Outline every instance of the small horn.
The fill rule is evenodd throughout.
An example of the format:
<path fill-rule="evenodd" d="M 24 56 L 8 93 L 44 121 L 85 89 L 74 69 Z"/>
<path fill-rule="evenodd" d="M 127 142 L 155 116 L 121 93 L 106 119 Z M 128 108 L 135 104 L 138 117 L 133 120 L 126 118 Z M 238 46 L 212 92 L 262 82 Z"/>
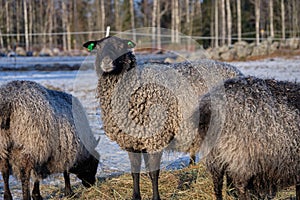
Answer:
<path fill-rule="evenodd" d="M 108 37 L 110 32 L 110 26 L 107 26 L 106 32 L 106 36 L 104 37 Z"/>

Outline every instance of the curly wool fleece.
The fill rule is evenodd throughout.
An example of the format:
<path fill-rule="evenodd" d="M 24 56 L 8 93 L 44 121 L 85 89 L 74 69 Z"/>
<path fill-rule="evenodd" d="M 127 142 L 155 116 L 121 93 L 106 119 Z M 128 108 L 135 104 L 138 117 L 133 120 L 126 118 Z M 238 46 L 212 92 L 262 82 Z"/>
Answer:
<path fill-rule="evenodd" d="M 274 196 L 278 188 L 299 184 L 300 153 L 300 84 L 283 81 L 278 81 L 270 79 L 265 80 L 252 77 L 241 77 L 228 80 L 220 87 L 214 89 L 204 96 L 201 100 L 199 111 L 200 114 L 199 133 L 203 137 L 215 137 L 213 147 L 207 157 L 207 166 L 213 177 L 216 194 L 222 196 L 222 193 L 216 189 L 223 186 L 217 184 L 223 182 L 223 176 L 219 176 L 225 173 L 233 179 L 234 186 L 239 190 L 241 195 L 246 195 L 247 190 L 252 190 L 258 198 L 265 198 L 267 195 Z M 211 106 L 212 98 L 225 108 L 219 110 Z M 221 128 L 217 130 L 213 127 L 219 126 L 220 122 L 222 124 Z"/>
<path fill-rule="evenodd" d="M 144 151 L 151 152 L 160 151 L 166 148 L 180 151 L 196 153 L 199 149 L 197 130 L 197 117 L 193 116 L 193 112 L 198 108 L 198 97 L 223 80 L 233 77 L 243 75 L 234 67 L 227 64 L 210 60 L 201 60 L 193 63 L 188 62 L 178 63 L 173 65 L 159 64 L 154 63 L 136 66 L 128 71 L 124 70 L 121 74 L 98 73 L 99 78 L 98 85 L 98 95 L 102 112 L 101 114 L 104 126 L 104 130 L 110 139 L 117 142 L 121 148 L 131 151 Z M 134 58 L 130 63 L 136 63 Z M 96 69 L 99 68 L 96 61 Z M 131 58 L 128 55 L 126 59 Z"/>

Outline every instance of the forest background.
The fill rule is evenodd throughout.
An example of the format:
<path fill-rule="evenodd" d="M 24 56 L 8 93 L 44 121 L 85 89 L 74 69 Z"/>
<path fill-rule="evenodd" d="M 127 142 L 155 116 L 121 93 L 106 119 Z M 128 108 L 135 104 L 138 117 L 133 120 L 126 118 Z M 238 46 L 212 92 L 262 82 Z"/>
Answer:
<path fill-rule="evenodd" d="M 223 46 L 229 46 L 238 41 L 245 41 L 257 45 L 264 39 L 275 41 L 284 41 L 288 38 L 300 38 L 300 0 L 294 0 L 68 0 L 0 0 L 0 49 L 12 50 L 18 47 L 22 47 L 28 51 L 36 51 L 44 47 L 51 48 L 58 48 L 64 51 L 81 48 L 81 44 L 88 40 L 104 37 L 107 25 L 111 27 L 111 34 L 117 34 L 124 31 L 146 27 L 155 27 L 155 36 L 158 42 L 158 49 L 164 45 L 160 38 L 161 28 L 171 29 L 170 35 L 171 41 L 177 43 L 181 42 L 180 33 L 190 36 L 205 48 Z"/>

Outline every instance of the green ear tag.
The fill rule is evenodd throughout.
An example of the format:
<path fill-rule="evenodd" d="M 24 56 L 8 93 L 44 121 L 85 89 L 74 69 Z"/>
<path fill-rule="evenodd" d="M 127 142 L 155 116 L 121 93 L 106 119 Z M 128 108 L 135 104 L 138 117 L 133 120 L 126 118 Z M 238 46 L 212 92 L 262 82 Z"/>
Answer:
<path fill-rule="evenodd" d="M 92 51 L 94 49 L 95 45 L 96 44 L 93 43 L 89 44 L 87 49 L 90 51 Z"/>
<path fill-rule="evenodd" d="M 130 41 L 127 43 L 130 48 L 133 48 L 134 46 L 133 42 L 131 41 Z"/>

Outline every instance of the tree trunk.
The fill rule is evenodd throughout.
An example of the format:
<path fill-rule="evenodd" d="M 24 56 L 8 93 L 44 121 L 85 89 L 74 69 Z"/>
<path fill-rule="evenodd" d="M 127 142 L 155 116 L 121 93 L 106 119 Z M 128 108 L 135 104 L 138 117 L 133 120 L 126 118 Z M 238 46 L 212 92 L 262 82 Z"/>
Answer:
<path fill-rule="evenodd" d="M 9 1 L 5 1 L 5 5 L 6 17 L 6 33 L 9 34 L 11 34 L 10 33 L 10 29 L 11 25 L 10 20 L 11 18 L 9 6 Z M 11 43 L 10 36 L 8 35 L 7 38 L 7 46 L 8 50 L 11 50 Z"/>
<path fill-rule="evenodd" d="M 201 23 L 202 25 L 202 15 L 201 6 L 201 2 L 197 2 L 197 3 L 192 0 L 191 4 L 191 8 L 190 23 L 188 30 L 189 30 L 188 35 L 191 36 L 193 35 L 193 24 L 195 12 L 195 6 L 199 5 L 198 9 L 199 9 Z M 201 27 L 200 28 L 201 30 Z"/>
<path fill-rule="evenodd" d="M 297 9 L 297 5 L 296 1 L 298 0 L 292 0 L 292 4 L 293 12 L 292 11 L 293 15 L 293 24 L 292 22 L 293 30 L 292 28 L 293 32 L 292 36 L 295 38 L 297 37 L 297 34 L 299 30 L 298 25 L 298 16 Z"/>
<path fill-rule="evenodd" d="M 33 40 L 33 35 L 32 37 L 33 29 L 33 7 L 32 3 L 33 4 L 32 0 L 28 0 L 29 4 L 29 45 L 30 43 L 29 49 L 32 50 Z"/>
<path fill-rule="evenodd" d="M 0 29 L 0 49 L 4 48 L 4 44 L 3 39 L 1 28 Z"/>
<path fill-rule="evenodd" d="M 115 14 L 114 12 L 115 16 L 115 25 L 116 31 L 121 31 L 121 27 L 120 16 L 119 18 L 120 14 L 120 4 L 119 0 L 114 0 L 115 6 Z"/>
<path fill-rule="evenodd" d="M 230 5 L 230 0 L 226 0 L 227 20 L 227 28 L 228 38 L 227 42 L 228 46 L 230 46 L 232 42 L 231 36 L 232 22 L 231 10 Z"/>
<path fill-rule="evenodd" d="M 273 40 L 274 36 L 274 22 L 273 7 L 273 0 L 269 0 L 269 5 L 270 13 L 269 11 L 270 15 L 270 36 Z"/>
<path fill-rule="evenodd" d="M 67 51 L 67 40 L 66 36 L 67 26 L 68 21 L 67 17 L 68 18 L 66 5 L 65 1 L 62 1 L 62 12 L 63 10 L 62 17 L 62 27 L 64 32 L 63 37 L 63 50 L 66 51 Z"/>
<path fill-rule="evenodd" d="M 152 18 L 152 49 L 154 50 L 156 47 L 156 28 L 157 12 L 158 2 L 157 0 L 153 0 Z"/>
<path fill-rule="evenodd" d="M 20 9 L 20 3 L 22 3 L 17 1 L 15 4 L 16 8 L 16 12 L 14 12 L 16 21 L 16 41 L 17 39 L 16 43 L 17 47 L 20 42 L 20 20 L 21 16 L 18 16 L 22 13 Z"/>
<path fill-rule="evenodd" d="M 25 47 L 26 51 L 29 51 L 29 43 L 28 28 L 28 22 L 27 7 L 27 1 L 25 0 L 23 0 L 23 5 L 24 13 L 23 11 L 24 17 L 24 22 L 25 38 Z"/>
<path fill-rule="evenodd" d="M 105 25 L 106 20 L 105 13 L 105 3 L 104 2 L 106 1 L 102 0 L 101 1 L 101 21 L 102 19 L 101 24 L 101 30 L 104 31 L 106 30 Z M 104 35 L 105 37 L 105 34 Z"/>
<path fill-rule="evenodd" d="M 157 22 L 156 26 L 157 32 L 157 49 L 161 49 L 161 26 L 160 28 L 161 22 L 161 2 L 157 2 L 157 16 L 156 14 L 157 18 L 156 20 Z"/>
<path fill-rule="evenodd" d="M 73 31 L 76 32 L 80 31 L 78 29 L 78 16 L 77 1 L 75 0 L 73 0 L 73 19 L 72 21 L 74 25 Z M 78 43 L 79 41 L 78 34 L 76 34 L 74 40 L 74 49 L 78 49 Z"/>
<path fill-rule="evenodd" d="M 239 43 L 242 39 L 241 40 L 242 34 L 242 30 L 241 15 L 241 0 L 237 0 L 237 21 L 238 37 L 238 38 Z"/>
<path fill-rule="evenodd" d="M 177 0 L 172 0 L 171 3 L 171 42 L 174 43 L 175 41 L 175 1 Z"/>
<path fill-rule="evenodd" d="M 225 8 L 225 0 L 221 0 L 221 4 L 222 20 L 222 35 L 221 44 L 222 46 L 225 45 L 226 31 L 226 23 Z"/>
<path fill-rule="evenodd" d="M 255 0 L 255 20 L 256 36 L 256 45 L 259 45 L 260 41 L 260 25 L 259 27 L 260 19 L 260 0 Z"/>
<path fill-rule="evenodd" d="M 157 4 L 157 19 L 156 23 L 157 35 L 157 48 L 160 49 L 161 49 L 161 19 L 164 14 L 169 10 L 169 1 L 167 0 L 162 2 L 166 3 L 165 4 L 164 8 L 165 9 L 161 10 L 161 1 L 158 1 Z"/>
<path fill-rule="evenodd" d="M 285 32 L 285 11 L 284 0 L 281 0 L 281 21 L 282 35 L 282 40 L 285 40 L 286 37 Z"/>
<path fill-rule="evenodd" d="M 175 0 L 174 3 L 175 3 L 174 5 L 175 21 L 175 42 L 178 43 L 180 42 L 179 34 L 180 28 L 180 17 L 179 8 L 179 4 L 178 0 Z"/>
<path fill-rule="evenodd" d="M 55 18 L 54 11 L 54 7 L 53 3 L 54 5 L 53 1 L 49 1 L 51 2 L 48 2 L 50 7 L 49 8 L 49 12 L 48 17 L 49 15 L 48 26 L 48 31 L 46 32 L 50 33 L 48 37 L 49 39 L 49 45 L 51 49 L 53 46 L 53 37 L 51 33 L 52 33 L 53 27 L 53 19 Z"/>
<path fill-rule="evenodd" d="M 218 41 L 219 39 L 218 34 L 219 36 L 219 32 L 218 25 L 219 27 L 218 16 L 218 0 L 214 0 L 215 2 L 215 47 L 218 47 L 219 45 Z"/>
<path fill-rule="evenodd" d="M 185 9 L 186 19 L 186 23 L 184 29 L 185 27 L 185 33 L 188 34 L 189 32 L 188 30 L 190 26 L 190 21 L 191 23 L 190 18 L 190 6 L 189 4 L 190 0 L 185 0 Z"/>
<path fill-rule="evenodd" d="M 135 22 L 134 7 L 134 0 L 129 0 L 130 4 L 130 11 L 131 23 L 131 27 L 133 31 L 133 40 L 136 41 L 135 26 Z"/>

